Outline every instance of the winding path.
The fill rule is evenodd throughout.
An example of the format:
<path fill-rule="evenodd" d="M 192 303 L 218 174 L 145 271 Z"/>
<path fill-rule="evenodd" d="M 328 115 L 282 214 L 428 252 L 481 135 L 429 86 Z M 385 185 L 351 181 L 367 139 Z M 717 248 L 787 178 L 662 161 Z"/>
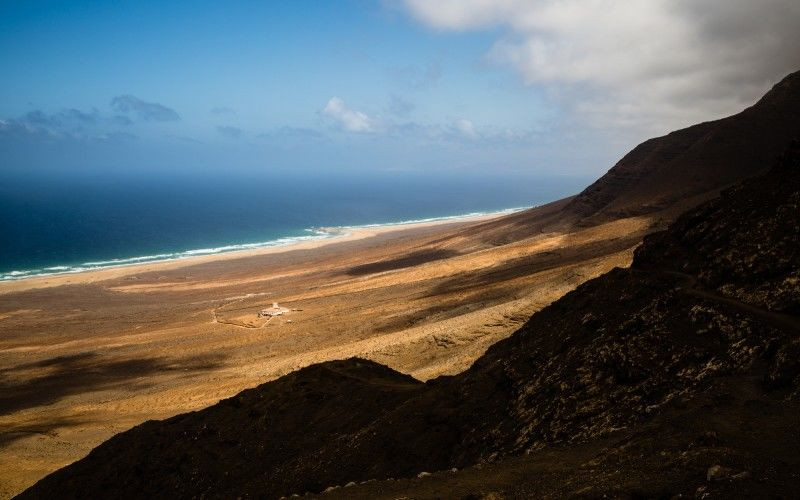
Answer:
<path fill-rule="evenodd" d="M 725 296 L 714 291 L 699 287 L 697 277 L 689 274 L 676 271 L 665 271 L 659 271 L 665 275 L 678 277 L 682 279 L 681 290 L 689 295 L 719 303 L 725 304 L 758 317 L 762 319 L 778 329 L 791 331 L 800 336 L 800 318 L 790 315 L 773 311 L 755 306 L 751 304 L 729 297 Z M 648 272 L 641 270 L 635 270 L 641 272 Z"/>

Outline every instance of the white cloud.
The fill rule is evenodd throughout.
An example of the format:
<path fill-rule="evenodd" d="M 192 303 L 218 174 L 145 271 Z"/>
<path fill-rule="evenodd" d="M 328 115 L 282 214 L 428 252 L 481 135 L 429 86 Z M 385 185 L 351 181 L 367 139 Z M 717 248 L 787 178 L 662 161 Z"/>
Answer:
<path fill-rule="evenodd" d="M 474 125 L 470 120 L 464 119 L 458 119 L 454 124 L 455 129 L 464 137 L 473 140 L 479 137 Z"/>
<path fill-rule="evenodd" d="M 662 131 L 735 112 L 753 101 L 783 76 L 800 68 L 800 0 L 436 0 L 405 0 L 406 6 L 417 19 L 434 28 L 445 30 L 469 30 L 501 27 L 503 33 L 488 51 L 490 60 L 515 68 L 527 84 L 544 86 L 551 96 L 570 107 L 575 117 L 602 126 L 631 127 Z"/>
<path fill-rule="evenodd" d="M 336 121 L 343 128 L 348 131 L 355 132 L 371 132 L 375 131 L 376 127 L 375 121 L 363 112 L 358 111 L 347 108 L 343 100 L 338 97 L 332 97 L 328 102 L 322 111 L 322 113 Z"/>
<path fill-rule="evenodd" d="M 470 120 L 462 118 L 446 124 L 431 124 L 427 125 L 411 122 L 393 125 L 387 130 L 390 134 L 396 136 L 415 137 L 419 140 L 429 143 L 446 143 L 477 146 L 496 145 L 510 146 L 515 145 L 529 145 L 542 137 L 541 133 L 533 130 L 528 130 L 505 128 L 499 128 L 492 126 L 477 126 Z"/>
<path fill-rule="evenodd" d="M 538 135 L 532 130 L 520 130 L 476 124 L 467 118 L 460 118 L 446 123 L 421 123 L 394 119 L 390 117 L 376 118 L 359 111 L 349 109 L 340 97 L 331 97 L 320 113 L 334 121 L 337 127 L 350 132 L 371 133 L 389 140 L 400 138 L 408 139 L 412 138 L 425 143 L 455 143 L 476 145 L 481 144 L 521 144 L 528 143 Z"/>

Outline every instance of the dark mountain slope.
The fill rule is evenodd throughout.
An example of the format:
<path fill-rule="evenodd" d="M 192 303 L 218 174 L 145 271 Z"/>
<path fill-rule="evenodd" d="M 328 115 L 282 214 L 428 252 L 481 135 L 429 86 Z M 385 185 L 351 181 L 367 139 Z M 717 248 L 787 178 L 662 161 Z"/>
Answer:
<path fill-rule="evenodd" d="M 576 196 L 486 223 L 469 231 L 491 244 L 500 244 L 534 235 L 543 231 L 564 230 L 575 224 L 592 225 L 625 217 L 665 211 L 666 219 L 671 220 L 684 211 L 717 195 L 719 190 L 762 172 L 785 150 L 793 139 L 800 136 L 800 71 L 786 77 L 754 105 L 731 117 L 692 126 L 642 143 L 626 155 L 603 176 Z"/>
<path fill-rule="evenodd" d="M 592 221 L 600 221 L 662 210 L 672 205 L 695 197 L 712 196 L 721 188 L 755 175 L 771 164 L 793 139 L 800 136 L 800 71 L 786 77 L 753 106 L 728 118 L 700 124 L 642 143 L 624 157 L 606 174 L 571 201 L 564 211 Z"/>
<path fill-rule="evenodd" d="M 189 491 L 238 491 L 245 484 L 248 491 L 259 491 L 262 480 L 269 483 L 267 492 L 292 488 L 306 477 L 309 465 L 313 465 L 318 446 L 336 436 L 348 437 L 366 426 L 379 415 L 408 399 L 423 387 L 422 383 L 379 364 L 363 360 L 351 360 L 314 365 L 254 389 L 246 390 L 206 410 L 176 416 L 161 422 L 149 421 L 131 430 L 133 439 L 124 443 L 125 455 L 142 457 L 144 460 L 121 461 L 120 450 L 114 447 L 98 447 L 83 461 L 104 464 L 105 470 L 87 490 L 75 483 L 76 489 L 45 495 L 50 498 L 74 495 L 86 498 L 153 497 L 169 498 L 189 495 Z"/>
<path fill-rule="evenodd" d="M 788 496 L 800 495 L 800 479 L 795 475 L 800 459 L 791 451 L 800 448 L 798 400 L 800 388 L 800 321 L 796 313 L 800 297 L 800 148 L 794 146 L 771 171 L 682 216 L 666 231 L 646 238 L 630 270 L 619 269 L 583 285 L 532 317 L 516 334 L 495 345 L 466 372 L 422 384 L 374 363 L 354 359 L 317 365 L 255 388 L 207 409 L 159 422 L 148 422 L 110 439 L 81 460 L 47 477 L 22 494 L 21 498 L 74 497 L 280 496 L 358 481 L 414 476 L 418 473 L 487 463 L 500 468 L 513 456 L 574 450 L 627 433 L 629 444 L 604 454 L 597 470 L 628 471 L 643 484 L 658 485 L 660 494 L 692 493 L 714 459 L 749 473 L 730 481 L 711 484 L 719 491 L 761 492 Z M 698 429 L 698 421 L 725 427 L 719 432 L 738 446 L 715 448 L 706 455 L 685 455 L 677 443 Z M 572 472 L 570 487 L 595 487 L 619 493 L 635 493 L 633 484 Z M 535 477 L 508 487 L 516 494 L 558 494 L 561 481 L 536 483 Z M 697 437 L 694 447 L 714 448 L 714 437 Z M 769 412 L 755 411 L 767 402 L 773 406 Z M 718 413 L 726 417 L 721 421 L 705 416 Z"/>
<path fill-rule="evenodd" d="M 326 492 L 324 498 L 368 499 L 425 498 L 665 498 L 731 498 L 796 498 L 800 481 L 800 459 L 795 452 L 800 438 L 797 424 L 800 401 L 785 401 L 782 391 L 764 391 L 760 373 L 721 376 L 690 398 L 679 397 L 660 408 L 657 414 L 638 425 L 630 426 L 584 442 L 555 444 L 527 454 L 484 463 L 458 470 L 449 469 L 421 477 L 365 482 Z"/>

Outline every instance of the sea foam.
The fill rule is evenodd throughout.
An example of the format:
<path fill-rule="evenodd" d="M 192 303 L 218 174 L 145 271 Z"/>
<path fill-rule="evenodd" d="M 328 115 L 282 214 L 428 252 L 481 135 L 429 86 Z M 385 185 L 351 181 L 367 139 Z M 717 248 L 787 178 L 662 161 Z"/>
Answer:
<path fill-rule="evenodd" d="M 103 269 L 177 260 L 199 256 L 210 255 L 263 248 L 286 246 L 302 242 L 334 238 L 345 235 L 354 230 L 384 227 L 409 225 L 442 221 L 466 219 L 484 216 L 504 215 L 513 213 L 533 207 L 518 207 L 490 212 L 474 212 L 466 214 L 406 220 L 394 222 L 377 223 L 358 225 L 308 228 L 304 231 L 310 234 L 304 236 L 284 237 L 261 242 L 232 244 L 216 247 L 193 249 L 177 252 L 93 261 L 89 261 L 74 265 L 59 265 L 27 270 L 14 270 L 0 273 L 0 281 L 10 281 L 36 277 L 70 274 Z"/>

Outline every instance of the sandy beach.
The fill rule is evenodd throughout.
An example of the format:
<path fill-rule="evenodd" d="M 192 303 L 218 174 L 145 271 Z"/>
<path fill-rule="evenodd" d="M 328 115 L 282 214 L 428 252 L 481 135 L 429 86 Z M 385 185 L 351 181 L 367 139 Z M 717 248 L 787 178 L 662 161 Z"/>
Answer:
<path fill-rule="evenodd" d="M 358 240 L 386 233 L 401 231 L 413 231 L 418 229 L 470 222 L 479 222 L 501 217 L 507 213 L 495 213 L 491 214 L 467 215 L 460 217 L 451 217 L 428 221 L 335 228 L 329 228 L 334 233 L 329 237 L 325 238 L 304 240 L 286 244 L 270 246 L 266 245 L 250 249 L 238 250 L 196 255 L 167 260 L 105 267 L 101 269 L 33 276 L 16 280 L 0 281 L 0 294 L 39 288 L 75 284 L 83 284 L 123 277 L 131 274 L 161 271 L 210 262 L 265 255 L 295 250 L 308 250 L 332 244 Z"/>
<path fill-rule="evenodd" d="M 567 233 L 551 232 L 519 237 L 512 234 L 516 216 L 491 216 L 351 230 L 337 237 L 274 247 L 0 283 L 0 498 L 12 496 L 53 470 L 79 459 L 106 438 L 149 419 L 158 419 L 207 406 L 238 392 L 315 362 L 358 356 L 378 361 L 423 380 L 464 370 L 493 343 L 509 335 L 532 314 L 586 280 L 629 262 L 635 246 L 652 225 L 650 218 L 632 218 Z M 284 316 L 261 318 L 257 312 L 274 302 L 289 310 Z"/>

